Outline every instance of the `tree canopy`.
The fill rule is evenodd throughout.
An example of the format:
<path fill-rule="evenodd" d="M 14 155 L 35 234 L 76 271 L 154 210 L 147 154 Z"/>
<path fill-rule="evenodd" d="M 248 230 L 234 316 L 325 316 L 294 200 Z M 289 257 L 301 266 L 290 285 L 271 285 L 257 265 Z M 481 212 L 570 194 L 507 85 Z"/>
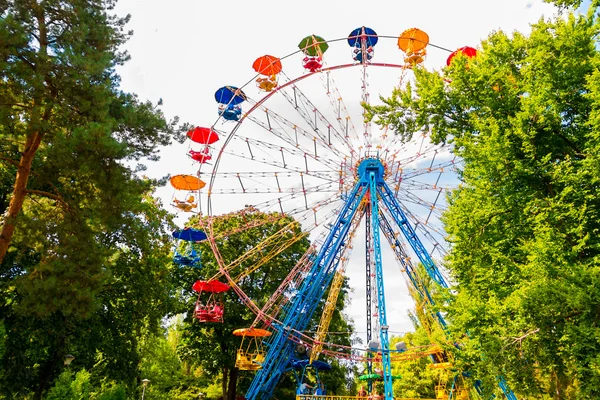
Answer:
<path fill-rule="evenodd" d="M 548 395 L 554 398 L 595 398 L 600 396 L 600 347 L 598 319 L 600 300 L 596 287 L 599 277 L 599 222 L 600 201 L 597 193 L 600 180 L 600 79 L 598 43 L 599 24 L 593 6 L 587 15 L 570 15 L 540 21 L 532 26 L 531 34 L 494 32 L 483 42 L 476 58 L 456 57 L 450 66 L 438 72 L 415 68 L 416 83 L 395 91 L 383 105 L 369 108 L 369 117 L 383 125 L 388 125 L 405 138 L 418 131 L 429 132 L 434 141 L 451 142 L 464 163 L 461 175 L 463 185 L 449 195 L 450 208 L 443 218 L 452 248 L 447 264 L 455 280 L 457 294 L 449 306 L 448 313 L 456 340 L 465 343 L 460 356 L 464 368 L 487 380 L 485 387 L 494 388 L 494 376 L 505 376 L 516 392 L 526 396 Z"/>
<path fill-rule="evenodd" d="M 221 256 L 227 265 L 240 258 L 246 258 L 231 274 L 242 277 L 235 283 L 261 307 L 275 293 L 282 282 L 309 248 L 309 242 L 299 223 L 290 217 L 263 213 L 251 207 L 238 212 L 212 217 L 213 233 Z M 253 371 L 240 371 L 235 365 L 237 350 L 241 347 L 242 338 L 231 333 L 236 329 L 250 327 L 256 317 L 233 290 L 225 292 L 224 323 L 201 323 L 195 319 L 192 312 L 197 294 L 191 293 L 191 285 L 195 279 L 207 280 L 212 277 L 220 276 L 218 265 L 208 243 L 204 242 L 200 246 L 202 253 L 202 270 L 192 269 L 181 272 L 188 276 L 188 310 L 178 351 L 181 358 L 192 365 L 200 366 L 206 373 L 220 377 L 223 398 L 233 400 L 247 390 L 254 375 Z M 346 389 L 345 368 L 337 363 L 333 370 L 323 374 L 325 384 L 337 393 Z M 350 332 L 350 327 L 342 313 L 345 297 L 343 293 L 338 299 L 339 308 L 334 314 L 331 326 L 332 330 Z M 292 374 L 286 374 L 280 383 L 276 396 L 287 398 L 295 395 L 296 382 L 292 380 Z M 276 254 L 259 268 L 243 275 L 269 254 Z M 337 343 L 348 345 L 350 334 L 337 336 Z M 253 249 L 263 243 L 267 243 L 276 236 L 278 241 L 262 247 L 260 252 Z M 205 225 L 196 218 L 191 218 L 189 225 Z M 287 248 L 280 247 L 282 242 L 292 243 Z M 317 310 L 316 320 L 321 316 Z"/>
<path fill-rule="evenodd" d="M 165 119 L 158 104 L 138 100 L 137 95 L 121 92 L 115 68 L 129 58 L 120 48 L 131 34 L 124 29 L 129 17 L 120 18 L 111 14 L 114 0 L 22 0 L 0 2 L 0 165 L 0 273 L 3 358 L 0 388 L 8 395 L 21 396 L 32 391 L 39 399 L 57 375 L 67 352 L 76 355 L 75 365 L 95 369 L 94 374 L 117 379 L 132 387 L 138 374 L 139 355 L 136 344 L 141 334 L 157 330 L 161 319 L 174 308 L 172 275 L 168 274 L 170 243 L 166 238 L 170 217 L 151 195 L 158 182 L 140 176 L 145 160 L 156 159 L 158 148 L 180 137 L 186 127 Z"/>

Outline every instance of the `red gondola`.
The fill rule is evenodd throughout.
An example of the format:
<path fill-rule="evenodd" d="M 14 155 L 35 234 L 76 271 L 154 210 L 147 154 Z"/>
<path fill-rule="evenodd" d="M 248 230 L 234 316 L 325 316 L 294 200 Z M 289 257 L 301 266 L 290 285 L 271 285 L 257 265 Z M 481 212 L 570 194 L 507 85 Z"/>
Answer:
<path fill-rule="evenodd" d="M 206 281 L 197 280 L 191 288 L 195 291 L 199 292 L 194 312 L 194 316 L 201 322 L 223 322 L 223 312 L 224 310 L 222 293 L 229 290 L 230 286 L 225 283 L 214 280 Z"/>
<path fill-rule="evenodd" d="M 478 51 L 474 48 L 467 46 L 458 49 L 451 53 L 449 57 L 447 59 L 447 65 L 448 67 L 451 63 L 453 58 L 459 53 L 461 53 L 470 58 L 472 58 L 476 56 Z"/>
<path fill-rule="evenodd" d="M 197 143 L 209 145 L 214 143 L 219 140 L 219 136 L 215 131 L 210 128 L 202 127 L 195 127 L 195 128 L 187 132 L 187 137 L 192 141 Z"/>
<path fill-rule="evenodd" d="M 208 148 L 206 148 L 200 151 L 189 150 L 188 154 L 192 159 L 201 163 L 205 163 L 210 160 L 212 159 L 212 157 Z"/>

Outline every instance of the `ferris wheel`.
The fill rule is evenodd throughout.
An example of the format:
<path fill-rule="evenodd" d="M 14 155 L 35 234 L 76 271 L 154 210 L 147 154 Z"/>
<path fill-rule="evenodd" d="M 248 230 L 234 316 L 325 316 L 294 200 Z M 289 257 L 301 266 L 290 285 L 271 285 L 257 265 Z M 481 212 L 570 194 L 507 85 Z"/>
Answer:
<path fill-rule="evenodd" d="M 394 293 L 387 293 L 383 265 L 392 263 L 404 273 L 407 286 L 417 303 L 432 305 L 433 300 L 425 279 L 447 289 L 449 281 L 439 266 L 447 251 L 441 218 L 446 206 L 446 193 L 458 186 L 461 161 L 454 154 L 451 144 L 433 144 L 427 132 L 414 132 L 410 140 L 403 140 L 385 127 L 374 125 L 365 119 L 364 105 L 377 105 L 411 80 L 414 68 L 421 68 L 427 56 L 428 34 L 414 27 L 397 36 L 381 36 L 369 27 L 359 27 L 340 39 L 328 40 L 313 34 L 300 40 L 297 51 L 283 57 L 263 55 L 251 63 L 256 75 L 244 85 L 225 85 L 215 92 L 217 120 L 211 127 L 198 127 L 188 133 L 190 140 L 189 156 L 199 164 L 196 174 L 179 176 L 174 188 L 186 195 L 174 195 L 173 204 L 181 211 L 202 213 L 208 239 L 219 266 L 220 275 L 197 286 L 227 288 L 211 282 L 220 277 L 257 316 L 254 325 L 235 332 L 254 347 L 239 351 L 237 367 L 257 372 L 246 397 L 250 399 L 269 399 L 284 371 L 320 365 L 319 355 L 365 361 L 370 375 L 378 375 L 383 382 L 383 398 L 392 400 L 392 362 L 399 353 L 408 358 L 405 348 L 390 349 L 386 304 L 394 303 Z M 367 347 L 347 348 L 326 341 L 331 316 L 347 270 L 354 267 L 351 253 L 360 252 L 365 287 Z M 239 281 L 297 242 L 309 239 L 311 245 L 268 300 L 254 298 L 240 287 Z M 234 212 L 244 214 L 259 211 L 268 217 L 261 221 L 278 224 L 279 228 L 257 239 L 253 246 L 234 254 L 220 252 L 219 238 L 242 234 L 256 225 L 236 225 L 230 232 L 215 229 L 213 217 Z M 438 346 L 412 353 L 431 356 L 440 369 L 449 365 Z M 326 296 L 316 331 L 308 334 L 306 328 Z M 474 58 L 476 49 L 465 47 L 449 53 L 448 64 L 458 53 Z M 431 321 L 444 329 L 446 322 L 439 312 L 430 311 Z M 387 243 L 393 254 L 392 260 L 382 258 L 382 247 Z M 364 238 L 364 248 L 355 247 L 357 237 Z M 456 390 L 444 398 L 461 398 Z M 205 322 L 218 322 L 220 317 L 201 320 Z M 380 52 L 391 59 L 378 60 Z M 257 260 L 248 266 L 247 259 Z"/>

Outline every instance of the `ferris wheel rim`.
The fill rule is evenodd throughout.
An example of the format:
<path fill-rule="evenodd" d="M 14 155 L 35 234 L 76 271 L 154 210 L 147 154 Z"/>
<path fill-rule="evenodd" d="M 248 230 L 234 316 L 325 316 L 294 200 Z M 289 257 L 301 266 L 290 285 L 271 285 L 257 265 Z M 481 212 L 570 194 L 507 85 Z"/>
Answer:
<path fill-rule="evenodd" d="M 255 111 L 269 99 L 284 89 L 308 78 L 327 72 L 356 67 L 375 67 L 405 69 L 411 69 L 406 65 L 390 63 L 377 63 L 373 62 L 364 65 L 360 63 L 340 64 L 323 68 L 317 71 L 311 72 L 307 72 L 277 87 L 260 98 L 249 110 L 244 113 L 240 119 L 230 131 L 225 140 L 215 159 L 210 178 L 207 187 L 206 203 L 208 216 L 212 216 L 212 196 L 215 179 L 219 169 L 220 162 L 230 141 L 235 137 L 237 132 L 250 114 Z M 216 122 L 220 121 L 220 117 L 210 128 L 215 129 Z M 252 80 L 239 88 L 244 89 Z M 202 171 L 199 168 L 199 173 Z M 291 53 L 296 54 L 297 52 Z"/>
<path fill-rule="evenodd" d="M 403 70 L 410 69 L 407 65 L 391 63 L 370 62 L 365 64 L 359 63 L 354 63 L 338 64 L 331 66 L 326 66 L 316 71 L 308 71 L 276 87 L 276 88 L 262 96 L 249 110 L 243 113 L 241 117 L 230 130 L 214 161 L 214 166 L 211 172 L 209 181 L 207 186 L 208 190 L 206 195 L 207 215 L 209 219 L 207 226 L 209 233 L 209 237 L 213 238 L 211 221 L 212 213 L 213 189 L 216 177 L 219 172 L 219 166 L 222 159 L 226 153 L 227 146 L 236 135 L 238 131 L 249 116 L 268 100 L 284 89 L 294 85 L 299 82 L 312 77 L 325 73 L 338 70 L 360 67 L 364 68 L 368 67 L 391 68 Z M 219 249 L 211 240 L 211 246 L 219 265 L 220 275 L 225 277 L 240 296 L 254 312 L 258 318 L 268 319 L 273 323 L 276 319 L 260 312 L 254 301 L 247 296 L 235 283 L 234 279 L 223 269 Z M 242 89 L 249 85 L 258 74 L 249 81 L 239 88 Z M 281 58 L 283 59 L 298 53 L 297 51 Z M 221 119 L 219 118 L 209 129 L 215 129 L 216 123 Z"/>
<path fill-rule="evenodd" d="M 404 64 L 382 63 L 370 62 L 366 63 L 339 64 L 337 65 L 324 67 L 317 71 L 307 72 L 278 86 L 273 90 L 268 92 L 252 105 L 250 109 L 246 111 L 230 130 L 214 161 L 214 166 L 211 173 L 211 177 L 208 186 L 208 192 L 206 198 L 208 217 L 209 236 L 212 238 L 212 207 L 214 182 L 219 172 L 219 166 L 222 160 L 225 156 L 227 147 L 231 140 L 237 135 L 238 131 L 249 116 L 268 100 L 284 89 L 308 78 L 328 72 L 355 67 L 374 67 L 395 68 L 404 70 L 412 68 Z M 220 271 L 232 285 L 236 292 L 253 311 L 257 315 L 257 319 L 268 321 L 269 324 L 280 323 L 276 318 L 267 314 L 263 313 L 251 298 L 245 294 L 243 290 L 236 285 L 233 279 L 227 271 L 223 269 L 223 262 L 219 261 L 220 253 L 218 247 L 212 240 L 211 245 L 219 266 Z M 299 337 L 305 337 L 304 333 L 298 330 L 292 329 Z M 244 89 L 252 80 L 239 88 Z M 310 338 L 306 336 L 305 340 L 310 342 Z M 215 128 L 216 121 L 211 127 L 211 129 Z M 331 344 L 333 346 L 340 347 L 339 345 Z"/>

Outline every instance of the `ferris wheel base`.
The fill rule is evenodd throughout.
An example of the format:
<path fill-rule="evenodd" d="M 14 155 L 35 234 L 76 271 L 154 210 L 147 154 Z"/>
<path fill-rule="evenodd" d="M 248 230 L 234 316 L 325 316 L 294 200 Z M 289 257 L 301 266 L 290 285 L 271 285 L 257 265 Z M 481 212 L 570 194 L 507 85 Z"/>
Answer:
<path fill-rule="evenodd" d="M 359 400 L 382 400 L 385 398 L 381 395 L 361 396 L 349 396 L 327 395 L 297 395 L 295 399 L 298 400 L 344 400 L 348 399 Z M 439 400 L 432 398 L 402 398 L 394 397 L 393 400 Z"/>

